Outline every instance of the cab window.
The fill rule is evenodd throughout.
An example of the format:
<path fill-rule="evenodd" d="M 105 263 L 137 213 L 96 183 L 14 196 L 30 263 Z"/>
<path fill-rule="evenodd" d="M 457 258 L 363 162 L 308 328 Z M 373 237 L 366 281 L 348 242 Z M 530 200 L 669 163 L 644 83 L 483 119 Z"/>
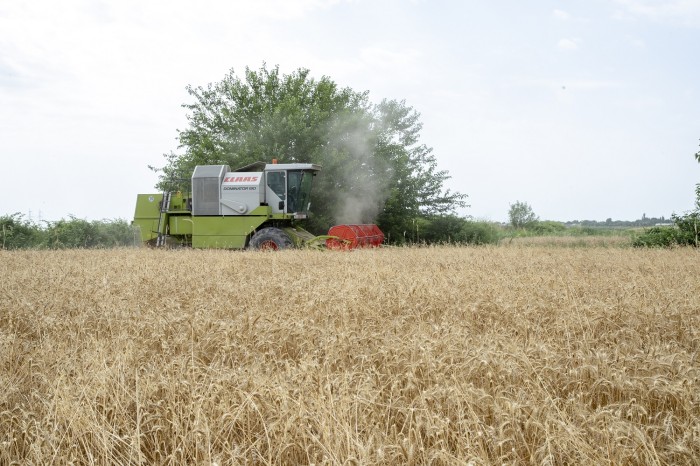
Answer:
<path fill-rule="evenodd" d="M 285 200 L 286 185 L 285 172 L 281 171 L 277 172 L 267 172 L 267 185 L 281 200 Z"/>

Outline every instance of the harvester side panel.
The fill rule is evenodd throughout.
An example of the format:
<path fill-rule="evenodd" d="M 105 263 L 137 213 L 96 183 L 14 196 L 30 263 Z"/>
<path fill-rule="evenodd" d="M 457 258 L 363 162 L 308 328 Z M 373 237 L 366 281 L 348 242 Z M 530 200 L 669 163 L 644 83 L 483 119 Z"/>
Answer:
<path fill-rule="evenodd" d="M 192 244 L 193 248 L 209 248 L 240 249 L 245 247 L 249 236 L 257 229 L 261 227 L 270 218 L 265 215 L 257 215 L 255 216 L 221 216 L 193 217 Z"/>
<path fill-rule="evenodd" d="M 196 216 L 199 215 L 221 215 L 220 196 L 220 188 L 225 174 L 229 171 L 229 167 L 225 165 L 205 165 L 196 167 L 192 176 L 192 214 Z"/>
<path fill-rule="evenodd" d="M 263 173 L 257 172 L 231 172 L 225 174 L 221 187 L 220 201 L 222 215 L 247 215 L 264 203 L 264 178 Z"/>
<path fill-rule="evenodd" d="M 169 217 L 169 234 L 172 236 L 191 236 L 193 232 L 193 223 L 191 215 L 177 215 L 171 214 Z"/>
<path fill-rule="evenodd" d="M 160 205 L 163 199 L 163 194 L 138 194 L 133 224 L 139 227 L 142 242 L 146 242 L 157 238 L 158 234 L 157 230 L 160 216 Z"/>

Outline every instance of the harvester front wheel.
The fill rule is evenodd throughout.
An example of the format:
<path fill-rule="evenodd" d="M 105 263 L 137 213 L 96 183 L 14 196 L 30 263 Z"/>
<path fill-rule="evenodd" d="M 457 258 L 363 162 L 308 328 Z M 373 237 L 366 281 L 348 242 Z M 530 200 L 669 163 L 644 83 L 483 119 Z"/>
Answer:
<path fill-rule="evenodd" d="M 281 229 L 272 227 L 264 228 L 256 232 L 252 237 L 250 241 L 250 248 L 258 250 L 279 250 L 289 248 L 293 246 L 293 243 L 290 237 Z"/>

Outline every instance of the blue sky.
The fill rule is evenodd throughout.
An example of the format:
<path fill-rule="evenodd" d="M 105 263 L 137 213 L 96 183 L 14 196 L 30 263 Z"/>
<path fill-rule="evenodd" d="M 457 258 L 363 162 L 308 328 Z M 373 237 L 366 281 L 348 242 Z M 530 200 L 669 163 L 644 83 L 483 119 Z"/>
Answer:
<path fill-rule="evenodd" d="M 692 157 L 700 148 L 700 0 L 441 1 L 403 0 L 341 0 L 175 1 L 99 0 L 30 1 L 0 0 L 0 214 L 18 212 L 51 221 L 71 215 L 86 219 L 131 218 L 137 193 L 152 192 L 157 177 L 146 166 L 164 164 L 163 154 L 177 149 L 177 130 L 186 128 L 187 85 L 197 86 L 220 80 L 228 71 L 277 65 L 287 73 L 301 67 L 310 69 L 313 76 L 329 76 L 340 85 L 367 92 L 375 103 L 385 98 L 403 100 L 422 114 L 422 142 L 433 148 L 441 169 L 450 171 L 449 188 L 468 194 L 471 207 L 459 213 L 496 221 L 506 220 L 509 204 L 525 200 L 543 220 L 625 219 L 681 213 L 692 208 L 694 184 L 700 182 L 700 166 Z"/>

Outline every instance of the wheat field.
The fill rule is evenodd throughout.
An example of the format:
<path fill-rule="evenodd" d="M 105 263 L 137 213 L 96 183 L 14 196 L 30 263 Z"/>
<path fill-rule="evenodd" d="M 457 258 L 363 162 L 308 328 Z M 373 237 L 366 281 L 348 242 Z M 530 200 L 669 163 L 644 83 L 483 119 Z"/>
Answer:
<path fill-rule="evenodd" d="M 327 464 L 331 465 L 428 464 L 442 465 L 533 464 L 700 464 L 700 254 L 692 249 L 642 250 L 623 248 L 555 248 L 532 245 L 525 247 L 482 247 L 386 248 L 348 252 L 317 251 L 237 252 L 146 249 L 0 252 L 0 464 L 199 464 L 210 465 Z"/>

